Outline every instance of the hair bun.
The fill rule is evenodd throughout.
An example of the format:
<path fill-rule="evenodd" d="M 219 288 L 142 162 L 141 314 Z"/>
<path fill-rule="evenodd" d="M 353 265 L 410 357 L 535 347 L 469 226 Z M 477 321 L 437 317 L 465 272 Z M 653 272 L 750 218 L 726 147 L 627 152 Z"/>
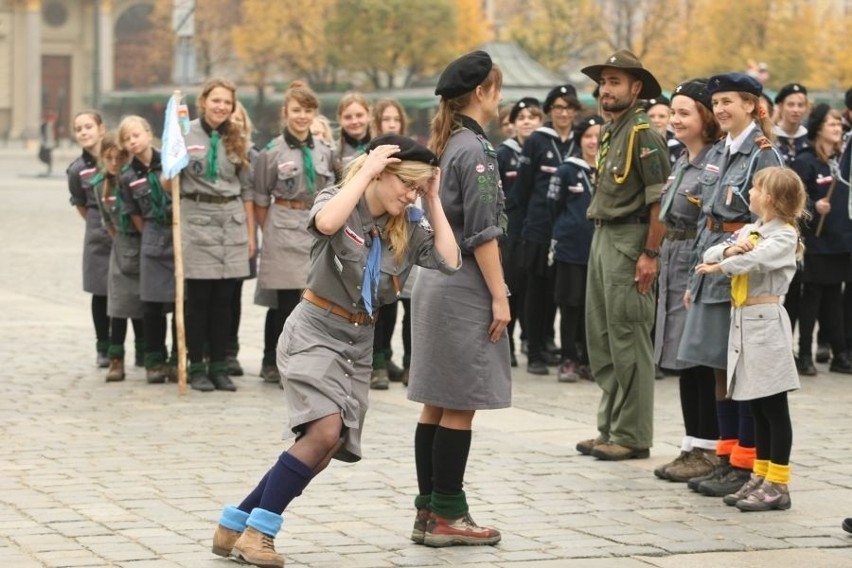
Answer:
<path fill-rule="evenodd" d="M 289 88 L 290 89 L 305 88 L 309 88 L 307 83 L 305 81 L 299 80 L 295 80 L 290 83 Z"/>

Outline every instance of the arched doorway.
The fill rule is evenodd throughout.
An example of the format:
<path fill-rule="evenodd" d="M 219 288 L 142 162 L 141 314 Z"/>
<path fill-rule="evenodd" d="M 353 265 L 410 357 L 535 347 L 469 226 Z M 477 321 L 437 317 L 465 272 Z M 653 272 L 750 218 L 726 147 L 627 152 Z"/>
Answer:
<path fill-rule="evenodd" d="M 168 83 L 171 75 L 171 38 L 170 29 L 167 22 L 159 22 L 153 3 L 137 3 L 128 7 L 118 18 L 115 25 L 115 89 L 120 90 L 138 89 Z"/>

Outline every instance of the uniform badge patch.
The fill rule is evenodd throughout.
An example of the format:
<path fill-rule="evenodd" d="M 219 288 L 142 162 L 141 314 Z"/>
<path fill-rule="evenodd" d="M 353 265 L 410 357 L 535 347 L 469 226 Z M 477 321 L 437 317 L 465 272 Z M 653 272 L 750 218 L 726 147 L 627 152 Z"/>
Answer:
<path fill-rule="evenodd" d="M 705 165 L 705 170 L 712 173 L 718 173 L 720 172 L 720 168 L 713 164 L 709 163 Z"/>
<path fill-rule="evenodd" d="M 433 229 L 431 225 L 425 215 L 420 218 L 420 219 L 418 223 L 421 228 L 430 233 L 432 233 Z"/>
<path fill-rule="evenodd" d="M 653 154 L 657 152 L 659 150 L 655 147 L 641 147 L 640 152 L 640 158 L 644 158 Z"/>
<path fill-rule="evenodd" d="M 344 229 L 344 234 L 349 238 L 360 246 L 364 246 L 365 240 L 354 232 L 352 229 L 347 226 Z"/>
<path fill-rule="evenodd" d="M 485 172 L 485 165 L 481 163 L 480 163 L 475 166 L 475 168 L 476 172 L 481 174 Z"/>
<path fill-rule="evenodd" d="M 187 152 L 206 152 L 206 147 L 202 145 L 190 145 L 186 147 Z"/>

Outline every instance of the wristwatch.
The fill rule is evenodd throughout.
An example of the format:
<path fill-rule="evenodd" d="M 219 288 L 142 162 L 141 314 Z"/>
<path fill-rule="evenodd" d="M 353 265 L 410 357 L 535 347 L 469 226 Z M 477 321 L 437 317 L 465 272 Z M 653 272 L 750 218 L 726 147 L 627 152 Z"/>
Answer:
<path fill-rule="evenodd" d="M 644 254 L 651 258 L 655 258 L 659 257 L 660 253 L 659 249 L 656 249 L 644 248 L 643 251 Z"/>

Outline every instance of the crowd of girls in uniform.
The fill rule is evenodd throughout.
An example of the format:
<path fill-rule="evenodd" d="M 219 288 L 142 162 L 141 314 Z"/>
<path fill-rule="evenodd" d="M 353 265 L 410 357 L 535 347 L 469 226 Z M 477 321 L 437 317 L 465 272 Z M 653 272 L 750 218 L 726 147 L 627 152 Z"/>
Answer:
<path fill-rule="evenodd" d="M 553 87 L 543 102 L 525 96 L 504 113 L 507 139 L 495 150 L 484 130 L 498 115 L 503 74 L 485 52 L 473 52 L 448 65 L 435 92 L 441 98 L 427 148 L 408 138 L 404 107 L 391 99 L 372 104 L 356 92 L 342 96 L 335 116 L 342 129 L 336 142 L 314 92 L 297 80 L 284 93 L 279 134 L 262 151 L 252 146 L 252 124 L 231 82 L 217 78 L 204 84 L 186 141 L 190 161 L 180 174 L 181 225 L 187 296 L 185 306 L 190 386 L 198 391 L 236 391 L 242 282 L 257 275 L 256 303 L 268 307 L 261 376 L 286 390 L 290 428 L 297 438 L 240 504 L 223 509 L 212 551 L 260 566 L 284 566 L 272 543 L 283 522 L 282 512 L 332 460 L 358 461 L 369 388 L 386 389 L 390 380 L 405 381 L 409 399 L 422 404 L 413 447 L 418 489 L 411 540 L 430 546 L 497 544 L 501 533 L 473 522 L 463 487 L 475 411 L 511 405 L 511 366 L 517 365 L 513 328 L 518 321 L 529 374 L 544 375 L 555 365 L 559 382 L 593 379 L 586 360 L 583 313 L 592 226 L 584 214 L 594 192 L 601 128 L 608 117 L 583 108 L 572 84 Z M 793 82 L 777 93 L 774 126 L 761 83 L 746 74 L 728 73 L 677 84 L 671 97 L 645 101 L 646 124 L 665 134 L 674 167 L 659 204 L 666 234 L 660 255 L 660 281 L 655 344 L 657 365 L 678 374 L 685 431 L 679 455 L 654 473 L 749 512 L 788 508 L 792 429 L 786 393 L 799 388 L 799 375 L 816 373 L 811 351 L 817 322 L 831 353 L 831 371 L 850 373 L 850 261 L 852 225 L 846 210 L 849 187 L 836 171 L 843 138 L 842 115 L 822 104 L 810 110 L 805 87 Z M 83 154 L 67 169 L 72 202 L 86 222 L 83 262 L 84 290 L 91 294 L 98 366 L 107 368 L 106 381 L 125 380 L 124 348 L 129 318 L 135 334 L 135 361 L 152 384 L 175 378 L 174 328 L 168 349 L 168 314 L 175 310 L 171 182 L 164 180 L 151 126 L 140 116 L 125 116 L 115 132 L 108 132 L 99 113 L 85 110 L 74 117 L 74 132 Z M 402 367 L 393 362 L 390 346 L 400 298 L 404 307 Z M 792 325 L 800 324 L 798 354 L 794 359 Z M 555 348 L 554 316 L 560 312 L 560 349 Z"/>

